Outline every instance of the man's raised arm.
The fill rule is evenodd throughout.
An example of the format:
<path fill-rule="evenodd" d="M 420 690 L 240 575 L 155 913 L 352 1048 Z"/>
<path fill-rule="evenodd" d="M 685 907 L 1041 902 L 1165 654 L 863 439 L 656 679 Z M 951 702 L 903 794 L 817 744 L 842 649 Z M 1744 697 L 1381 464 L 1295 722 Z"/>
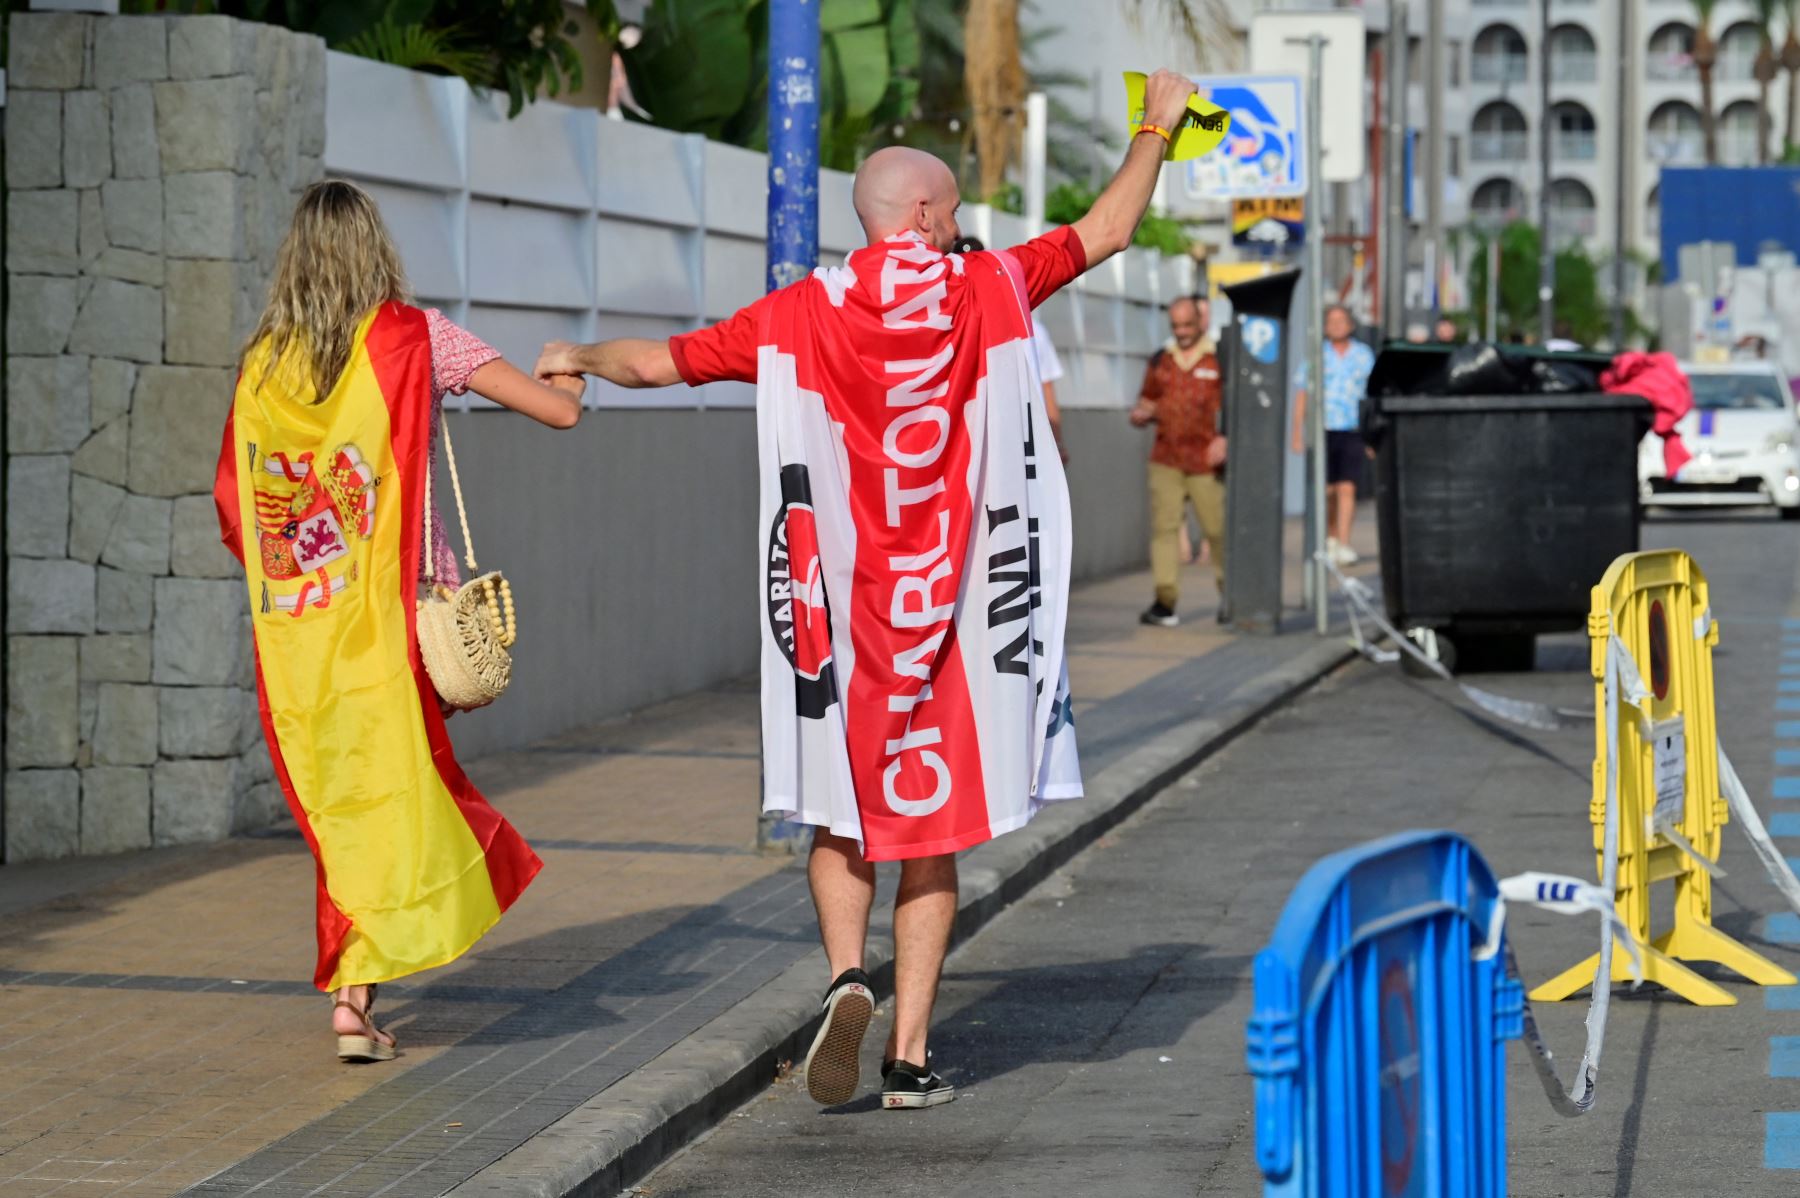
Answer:
<path fill-rule="evenodd" d="M 1082 244 L 1088 269 L 1128 247 L 1147 209 L 1168 151 L 1168 139 L 1149 130 L 1152 125 L 1172 136 L 1186 117 L 1188 99 L 1198 89 L 1189 79 L 1170 71 L 1160 69 L 1146 81 L 1144 129 L 1131 139 L 1123 165 L 1086 215 L 1072 225 Z"/>

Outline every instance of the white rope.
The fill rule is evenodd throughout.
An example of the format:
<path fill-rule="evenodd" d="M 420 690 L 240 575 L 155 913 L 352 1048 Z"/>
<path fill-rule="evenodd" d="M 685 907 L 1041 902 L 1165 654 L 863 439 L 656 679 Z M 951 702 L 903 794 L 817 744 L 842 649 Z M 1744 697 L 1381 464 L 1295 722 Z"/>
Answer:
<path fill-rule="evenodd" d="M 1401 653 L 1410 655 L 1434 675 L 1457 686 L 1475 704 L 1491 714 L 1512 723 L 1542 731 L 1558 731 L 1566 727 L 1565 719 L 1589 719 L 1591 713 L 1496 694 L 1457 680 L 1439 660 L 1423 651 L 1389 621 L 1368 586 L 1359 579 L 1345 575 L 1328 554 L 1320 553 L 1318 558 L 1332 575 L 1347 601 L 1353 642 L 1360 654 L 1379 665 L 1397 661 Z M 1363 632 L 1362 623 L 1365 619 L 1374 625 L 1397 647 L 1391 650 L 1383 650 L 1372 644 Z"/>
<path fill-rule="evenodd" d="M 1771 882 L 1795 911 L 1800 913 L 1800 884 L 1782 851 L 1775 845 L 1721 743 L 1718 752 L 1720 784 L 1735 823 L 1742 830 L 1764 867 Z"/>

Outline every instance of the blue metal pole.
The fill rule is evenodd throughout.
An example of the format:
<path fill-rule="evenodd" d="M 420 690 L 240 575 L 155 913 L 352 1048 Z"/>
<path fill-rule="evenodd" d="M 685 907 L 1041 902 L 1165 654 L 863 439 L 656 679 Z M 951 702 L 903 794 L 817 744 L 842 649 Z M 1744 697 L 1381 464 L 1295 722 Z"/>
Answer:
<path fill-rule="evenodd" d="M 819 0 L 769 0 L 768 99 L 769 128 L 766 289 L 771 292 L 808 277 L 818 262 L 819 78 L 820 33 Z M 757 847 L 765 853 L 800 853 L 808 842 L 808 828 L 765 813 L 758 817 Z"/>
<path fill-rule="evenodd" d="M 767 258 L 767 289 L 772 291 L 807 277 L 816 266 L 818 253 L 818 166 L 819 148 L 818 87 L 820 45 L 819 0 L 769 0 L 768 99 L 769 152 Z"/>

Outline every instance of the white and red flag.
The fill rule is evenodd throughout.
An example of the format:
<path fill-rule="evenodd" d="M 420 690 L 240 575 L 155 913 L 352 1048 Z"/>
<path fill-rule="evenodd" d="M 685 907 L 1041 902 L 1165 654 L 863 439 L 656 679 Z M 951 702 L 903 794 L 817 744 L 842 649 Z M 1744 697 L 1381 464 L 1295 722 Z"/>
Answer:
<path fill-rule="evenodd" d="M 1047 422 L 1029 311 L 1086 267 L 1074 231 L 1061 229 L 1011 251 L 944 255 L 913 234 L 890 238 L 755 303 L 726 322 L 671 341 L 677 368 L 689 384 L 732 378 L 757 382 L 762 534 L 764 809 L 859 840 L 870 861 L 954 852 L 1023 826 L 1045 802 L 1081 796 L 1064 654 L 1070 554 L 1070 511 L 1065 475 Z"/>

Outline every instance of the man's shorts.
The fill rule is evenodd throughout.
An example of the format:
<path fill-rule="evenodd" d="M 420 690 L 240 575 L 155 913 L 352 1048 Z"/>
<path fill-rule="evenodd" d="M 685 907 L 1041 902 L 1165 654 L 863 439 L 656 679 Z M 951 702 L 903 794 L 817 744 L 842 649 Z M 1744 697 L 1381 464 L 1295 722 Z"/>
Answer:
<path fill-rule="evenodd" d="M 1327 431 L 1326 438 L 1325 468 L 1327 484 L 1344 484 L 1360 485 L 1363 467 L 1366 458 L 1363 441 L 1359 432 L 1352 430 L 1340 431 Z"/>

